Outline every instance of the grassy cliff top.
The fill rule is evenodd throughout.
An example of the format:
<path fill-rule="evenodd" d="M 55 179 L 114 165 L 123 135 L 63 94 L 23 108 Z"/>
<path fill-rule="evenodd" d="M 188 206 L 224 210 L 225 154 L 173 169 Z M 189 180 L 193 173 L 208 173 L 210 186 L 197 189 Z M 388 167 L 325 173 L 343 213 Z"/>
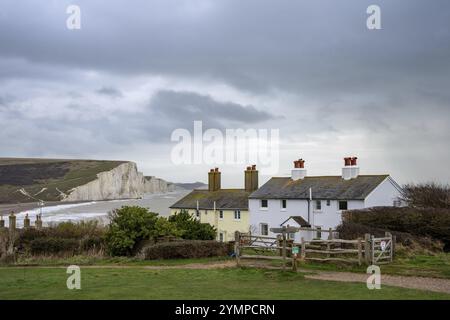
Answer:
<path fill-rule="evenodd" d="M 0 158 L 0 203 L 35 202 L 33 198 L 26 196 L 18 190 L 23 189 L 34 198 L 46 201 L 55 201 L 60 200 L 59 196 L 60 192 L 66 192 L 73 188 L 87 183 L 96 179 L 98 173 L 110 170 L 127 161 L 86 160 L 62 159 L 15 158 Z"/>

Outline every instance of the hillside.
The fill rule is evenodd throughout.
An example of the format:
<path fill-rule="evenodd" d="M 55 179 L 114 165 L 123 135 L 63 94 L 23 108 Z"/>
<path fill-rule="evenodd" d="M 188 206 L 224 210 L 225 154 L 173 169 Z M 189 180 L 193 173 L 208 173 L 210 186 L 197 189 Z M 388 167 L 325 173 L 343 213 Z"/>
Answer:
<path fill-rule="evenodd" d="M 61 193 L 68 193 L 69 190 L 88 183 L 97 179 L 97 174 L 111 170 L 126 162 L 122 161 L 86 160 L 54 159 L 44 159 L 0 158 L 0 203 L 30 202 L 38 199 L 46 201 L 56 201 L 62 199 Z"/>

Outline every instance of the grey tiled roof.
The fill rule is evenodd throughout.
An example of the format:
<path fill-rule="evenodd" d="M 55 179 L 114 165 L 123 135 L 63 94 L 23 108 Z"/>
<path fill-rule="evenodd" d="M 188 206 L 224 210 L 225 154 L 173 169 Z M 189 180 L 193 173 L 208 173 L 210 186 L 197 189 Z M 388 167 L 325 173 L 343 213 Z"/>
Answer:
<path fill-rule="evenodd" d="M 169 207 L 175 209 L 179 208 L 190 209 L 197 209 L 197 200 L 199 204 L 199 209 L 214 209 L 214 200 L 216 203 L 216 209 L 233 209 L 248 210 L 248 196 L 251 194 L 243 189 L 223 189 L 216 191 L 202 190 L 194 190 L 190 193 Z"/>
<path fill-rule="evenodd" d="M 313 176 L 294 181 L 289 177 L 275 177 L 271 179 L 257 190 L 250 195 L 250 199 L 309 199 L 309 189 L 312 188 L 312 195 L 313 199 L 333 200 L 364 200 L 380 183 L 386 179 L 389 175 L 359 175 L 358 177 L 350 180 L 345 180 L 340 176 Z"/>

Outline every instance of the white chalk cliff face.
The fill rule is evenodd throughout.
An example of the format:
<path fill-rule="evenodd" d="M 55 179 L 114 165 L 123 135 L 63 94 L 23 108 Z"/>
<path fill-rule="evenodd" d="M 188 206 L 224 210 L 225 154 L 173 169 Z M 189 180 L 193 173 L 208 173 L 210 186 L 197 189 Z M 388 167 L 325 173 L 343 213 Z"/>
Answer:
<path fill-rule="evenodd" d="M 85 184 L 72 189 L 67 192 L 67 197 L 62 201 L 76 201 L 99 200 L 131 199 L 140 198 L 146 193 L 162 193 L 174 190 L 174 186 L 161 179 L 153 177 L 144 177 L 142 173 L 138 172 L 136 164 L 131 162 L 121 164 L 112 170 L 97 174 L 97 179 Z"/>

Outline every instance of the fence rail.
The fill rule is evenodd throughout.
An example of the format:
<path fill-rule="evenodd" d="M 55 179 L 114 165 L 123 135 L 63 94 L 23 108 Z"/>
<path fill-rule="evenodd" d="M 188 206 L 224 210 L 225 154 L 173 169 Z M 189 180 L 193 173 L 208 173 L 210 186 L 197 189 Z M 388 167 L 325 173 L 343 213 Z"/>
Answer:
<path fill-rule="evenodd" d="M 301 244 L 287 239 L 287 233 L 284 232 L 276 237 L 260 236 L 235 232 L 235 251 L 237 264 L 240 265 L 242 259 L 277 260 L 283 261 L 282 266 L 284 270 L 290 262 L 293 270 L 297 270 L 297 264 L 307 261 L 334 262 L 342 262 L 362 264 L 390 263 L 393 259 L 395 246 L 395 238 L 390 233 L 386 233 L 384 237 L 380 237 L 376 238 L 370 234 L 366 234 L 364 239 L 360 238 L 352 240 L 340 239 L 333 239 L 331 237 L 327 240 L 315 239 L 306 241 L 301 237 Z M 253 254 L 242 252 L 247 249 L 253 250 Z M 311 231 L 313 229 L 305 228 L 299 228 L 299 229 Z M 330 230 L 330 236 L 335 231 Z"/>

